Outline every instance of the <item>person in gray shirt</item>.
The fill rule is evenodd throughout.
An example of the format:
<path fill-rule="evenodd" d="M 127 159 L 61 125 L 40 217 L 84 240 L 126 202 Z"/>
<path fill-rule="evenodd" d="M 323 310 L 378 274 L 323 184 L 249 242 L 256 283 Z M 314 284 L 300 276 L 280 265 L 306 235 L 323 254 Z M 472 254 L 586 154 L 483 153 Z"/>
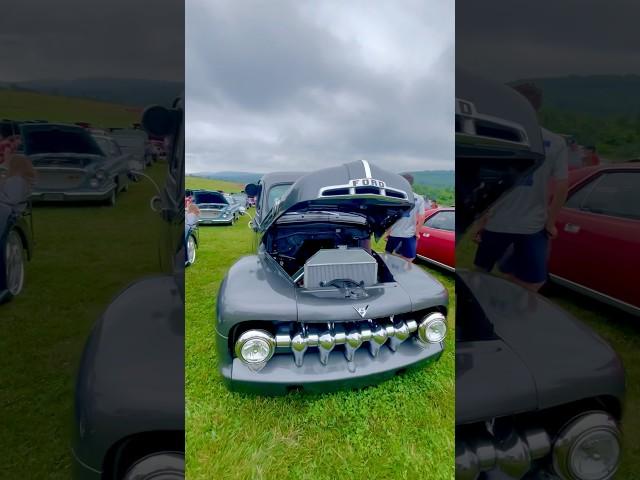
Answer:
<path fill-rule="evenodd" d="M 424 220 L 425 214 L 425 202 L 421 195 L 412 192 L 414 199 L 414 207 L 408 211 L 385 233 L 386 243 L 385 252 L 397 254 L 409 261 L 415 260 L 416 254 L 418 229 Z M 413 177 L 409 172 L 401 175 L 412 185 L 414 181 Z"/>
<path fill-rule="evenodd" d="M 568 151 L 565 140 L 560 136 L 541 128 L 545 151 L 545 159 L 542 165 L 526 177 L 501 199 L 496 204 L 480 222 L 475 239 L 479 244 L 474 261 L 476 268 L 490 272 L 498 262 L 500 271 L 513 281 L 535 292 L 546 282 L 548 271 L 548 262 L 549 240 L 557 237 L 556 218 L 567 198 L 568 186 Z M 527 84 L 526 87 L 519 90 L 532 104 L 537 111 L 541 103 L 541 91 Z"/>

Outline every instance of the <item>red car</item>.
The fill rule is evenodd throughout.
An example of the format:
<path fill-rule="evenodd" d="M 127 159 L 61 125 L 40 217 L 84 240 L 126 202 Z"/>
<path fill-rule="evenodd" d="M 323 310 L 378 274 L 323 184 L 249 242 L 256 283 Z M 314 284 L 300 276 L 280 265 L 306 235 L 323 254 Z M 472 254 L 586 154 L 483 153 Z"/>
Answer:
<path fill-rule="evenodd" d="M 640 163 L 622 163 L 617 164 L 605 164 L 571 171 L 569 178 L 569 196 L 557 219 L 558 237 L 552 242 L 550 261 L 550 280 L 640 316 L 640 284 L 638 277 L 640 270 Z"/>
<path fill-rule="evenodd" d="M 451 206 L 426 210 L 427 216 L 419 232 L 417 247 L 417 254 L 418 258 L 441 267 L 450 271 L 455 271 L 455 209 Z"/>

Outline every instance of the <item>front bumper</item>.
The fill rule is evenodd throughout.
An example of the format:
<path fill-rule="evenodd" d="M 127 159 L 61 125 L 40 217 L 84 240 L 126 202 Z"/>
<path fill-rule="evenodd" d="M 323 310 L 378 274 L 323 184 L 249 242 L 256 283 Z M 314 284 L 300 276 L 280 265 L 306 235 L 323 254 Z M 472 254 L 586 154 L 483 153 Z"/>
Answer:
<path fill-rule="evenodd" d="M 229 218 L 217 218 L 213 219 L 209 218 L 201 218 L 198 220 L 198 224 L 201 225 L 223 224 L 231 224 L 233 220 L 233 216 Z"/>
<path fill-rule="evenodd" d="M 108 199 L 116 187 L 115 183 L 97 190 L 99 189 L 92 189 L 68 191 L 34 191 L 31 195 L 31 200 L 35 202 L 64 202 L 87 201 L 104 201 Z"/>
<path fill-rule="evenodd" d="M 252 371 L 237 358 L 233 358 L 229 363 L 222 365 L 221 372 L 224 380 L 230 390 L 248 393 L 266 395 L 284 395 L 291 391 L 301 390 L 313 393 L 319 393 L 348 388 L 360 388 L 379 383 L 407 369 L 423 366 L 436 360 L 443 354 L 444 343 L 424 344 L 413 338 L 406 341 L 394 352 L 387 348 L 382 348 L 376 357 L 372 357 L 367 350 L 362 348 L 355 352 L 353 362 L 348 362 L 342 354 L 330 355 L 326 365 L 322 364 L 316 354 L 308 356 L 301 367 L 297 367 L 291 355 L 277 354 L 272 357 L 263 369 L 258 372 Z M 220 346 L 227 344 L 227 338 L 218 334 L 218 342 Z"/>

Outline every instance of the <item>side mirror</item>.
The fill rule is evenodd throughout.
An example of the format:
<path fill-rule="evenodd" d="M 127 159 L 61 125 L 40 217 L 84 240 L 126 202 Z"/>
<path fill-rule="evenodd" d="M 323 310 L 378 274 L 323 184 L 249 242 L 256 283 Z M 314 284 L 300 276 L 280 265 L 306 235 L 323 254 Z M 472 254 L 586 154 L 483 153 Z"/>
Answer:
<path fill-rule="evenodd" d="M 154 105 L 146 108 L 142 115 L 141 123 L 143 128 L 148 134 L 165 137 L 175 132 L 178 124 L 178 111 L 157 105 Z"/>
<path fill-rule="evenodd" d="M 254 184 L 247 184 L 245 187 L 244 192 L 247 195 L 251 197 L 256 197 L 260 191 L 260 185 Z"/>

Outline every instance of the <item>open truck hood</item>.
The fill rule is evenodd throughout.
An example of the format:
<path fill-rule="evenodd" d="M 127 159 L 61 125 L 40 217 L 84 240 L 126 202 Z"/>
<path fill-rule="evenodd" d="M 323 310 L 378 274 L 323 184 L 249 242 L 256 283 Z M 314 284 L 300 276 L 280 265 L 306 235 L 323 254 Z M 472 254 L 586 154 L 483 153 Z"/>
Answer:
<path fill-rule="evenodd" d="M 340 166 L 332 167 L 306 174 L 296 180 L 265 216 L 258 227 L 260 231 L 265 232 L 286 213 L 320 211 L 328 212 L 336 211 L 359 214 L 367 217 L 368 222 L 375 236 L 380 237 L 402 214 L 413 207 L 414 199 L 410 184 L 401 176 L 378 167 L 365 161 L 355 161 Z"/>

